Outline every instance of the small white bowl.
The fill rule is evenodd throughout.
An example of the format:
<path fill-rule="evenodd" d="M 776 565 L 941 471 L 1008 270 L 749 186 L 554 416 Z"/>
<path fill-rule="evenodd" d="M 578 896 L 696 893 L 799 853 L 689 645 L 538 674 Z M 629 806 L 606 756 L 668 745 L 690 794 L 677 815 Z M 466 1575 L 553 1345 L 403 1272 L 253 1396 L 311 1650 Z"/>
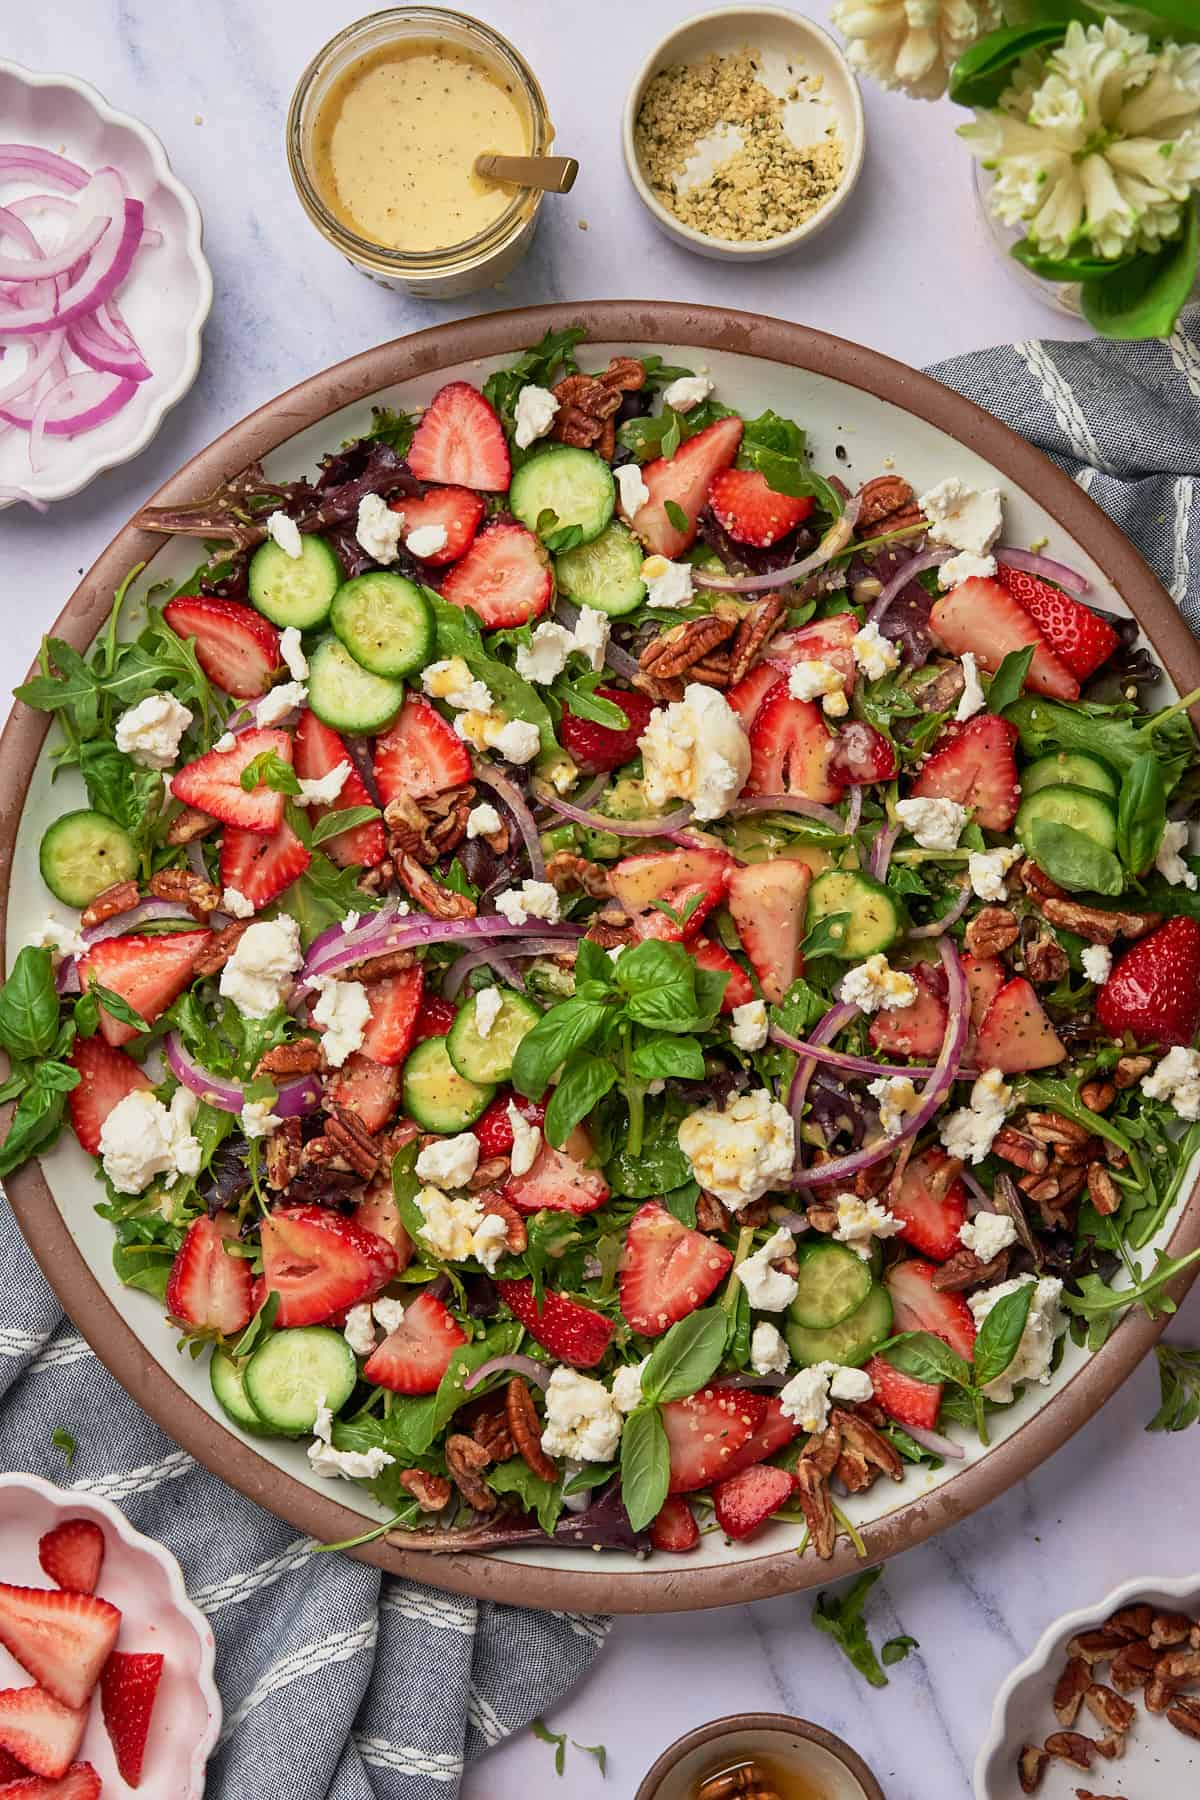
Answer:
<path fill-rule="evenodd" d="M 109 106 L 95 88 L 74 76 L 31 71 L 0 59 L 0 117 L 5 141 L 35 144 L 62 154 L 92 170 L 111 164 L 126 177 L 132 195 L 144 203 L 146 225 L 162 232 L 162 244 L 140 250 L 119 294 L 120 307 L 153 372 L 114 419 L 73 439 L 53 438 L 44 470 L 29 471 L 27 432 L 7 429 L 0 436 L 0 487 L 16 487 L 42 501 L 56 501 L 81 491 L 102 471 L 132 459 L 151 442 L 169 411 L 191 388 L 200 367 L 202 329 L 212 304 L 212 275 L 201 248 L 202 220 L 196 201 L 172 172 L 160 140 L 141 122 Z M 23 191 L 38 191 L 35 179 L 23 184 Z M 0 509 L 14 502 L 0 499 Z"/>
<path fill-rule="evenodd" d="M 860 174 L 865 150 L 865 123 L 860 91 L 850 65 L 836 42 L 822 27 L 792 11 L 777 6 L 735 5 L 701 13 L 663 38 L 645 59 L 630 89 L 623 114 L 622 139 L 626 167 L 634 189 L 661 230 L 681 245 L 711 259 L 745 262 L 769 260 L 787 254 L 824 227 L 844 205 Z M 683 223 L 655 197 L 640 163 L 635 144 L 635 126 L 645 91 L 652 78 L 666 66 L 699 61 L 708 56 L 735 54 L 746 47 L 761 54 L 765 60 L 785 59 L 822 79 L 819 101 L 837 126 L 844 153 L 843 176 L 836 190 L 809 219 L 789 232 L 764 240 L 742 241 L 717 238 Z"/>
<path fill-rule="evenodd" d="M 974 1800 L 1023 1800 L 1017 1772 L 1017 1756 L 1024 1744 L 1042 1744 L 1048 1735 L 1060 1729 L 1052 1708 L 1053 1689 L 1064 1664 L 1067 1644 L 1078 1632 L 1098 1627 L 1117 1609 L 1140 1601 L 1200 1616 L 1200 1574 L 1179 1578 L 1137 1578 L 1124 1583 L 1095 1605 L 1067 1614 L 1049 1626 L 1028 1659 L 1012 1672 L 997 1694 L 989 1733 L 977 1757 L 974 1774 Z M 1039 1790 L 1040 1800 L 1071 1800 L 1078 1786 L 1176 1800 L 1200 1793 L 1200 1744 L 1176 1731 L 1164 1718 L 1150 1715 L 1135 1693 L 1137 1716 L 1128 1735 L 1126 1753 L 1119 1763 L 1097 1762 L 1089 1776 L 1063 1762 L 1051 1760 Z M 1076 1728 L 1093 1736 L 1086 1722 Z"/>

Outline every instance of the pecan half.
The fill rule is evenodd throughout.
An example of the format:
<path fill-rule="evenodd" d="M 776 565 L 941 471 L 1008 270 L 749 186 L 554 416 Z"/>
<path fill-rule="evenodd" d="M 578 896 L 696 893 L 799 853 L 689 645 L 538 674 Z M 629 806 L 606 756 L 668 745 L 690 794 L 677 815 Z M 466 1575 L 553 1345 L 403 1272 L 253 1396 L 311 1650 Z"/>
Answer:
<path fill-rule="evenodd" d="M 1173 1684 L 1188 1685 L 1200 1682 L 1200 1651 L 1189 1648 L 1171 1650 L 1159 1658 L 1157 1672 L 1160 1678 Z"/>
<path fill-rule="evenodd" d="M 379 1166 L 379 1154 L 374 1140 L 357 1114 L 345 1107 L 335 1106 L 333 1116 L 326 1120 L 325 1135 L 336 1150 L 363 1181 L 371 1180 Z"/>
<path fill-rule="evenodd" d="M 1148 1638 L 1153 1628 L 1154 1608 L 1147 1603 L 1139 1603 L 1120 1609 L 1106 1620 L 1103 1628 L 1117 1633 L 1129 1641 L 1143 1640 Z"/>
<path fill-rule="evenodd" d="M 997 1133 L 992 1144 L 993 1153 L 1029 1173 L 1040 1174 L 1047 1169 L 1049 1162 L 1048 1152 L 1044 1145 L 1028 1134 L 1008 1125 L 1003 1125 Z"/>
<path fill-rule="evenodd" d="M 802 1457 L 796 1469 L 796 1497 L 805 1517 L 814 1551 L 820 1559 L 827 1560 L 832 1557 L 836 1541 L 837 1526 L 832 1509 L 832 1502 L 825 1479 L 819 1472 L 814 1462 Z"/>
<path fill-rule="evenodd" d="M 426 911 L 437 919 L 452 920 L 474 917 L 477 911 L 476 904 L 469 896 L 457 893 L 439 883 L 412 856 L 403 855 L 396 860 L 396 873 L 405 891 Z"/>
<path fill-rule="evenodd" d="M 1062 980 L 1069 970 L 1069 957 L 1057 940 L 1047 933 L 1041 933 L 1024 947 L 1023 956 L 1026 974 L 1034 986 L 1053 986 Z"/>
<path fill-rule="evenodd" d="M 1091 1134 L 1088 1129 L 1056 1111 L 1029 1109 L 1024 1116 L 1024 1126 L 1037 1141 L 1049 1146 L 1069 1148 L 1086 1144 L 1091 1140 Z"/>
<path fill-rule="evenodd" d="M 497 1403 L 484 1407 L 472 1420 L 470 1436 L 474 1443 L 484 1450 L 492 1462 L 498 1463 L 508 1461 L 516 1452 L 517 1447 L 501 1399 L 497 1396 Z"/>
<path fill-rule="evenodd" d="M 1069 1729 L 1074 1725 L 1087 1690 L 1093 1684 L 1089 1666 L 1080 1658 L 1070 1657 L 1067 1662 L 1055 1688 L 1052 1702 L 1055 1715 L 1062 1727 Z"/>
<path fill-rule="evenodd" d="M 720 1235 L 730 1229 L 730 1216 L 720 1201 L 708 1191 L 701 1190 L 697 1200 L 696 1211 L 696 1225 L 698 1230 L 707 1234 Z"/>
<path fill-rule="evenodd" d="M 188 869 L 166 868 L 153 873 L 149 882 L 149 891 L 154 897 L 182 903 L 201 923 L 206 923 L 210 914 L 219 908 L 221 901 L 221 890 L 205 878 Z"/>
<path fill-rule="evenodd" d="M 642 652 L 639 661 L 640 667 L 651 674 L 656 681 L 664 681 L 686 673 L 735 633 L 739 624 L 736 616 L 713 614 L 674 626 L 649 643 Z"/>
<path fill-rule="evenodd" d="M 1009 1254 L 1007 1248 L 985 1263 L 981 1261 L 974 1252 L 964 1249 L 957 1252 L 936 1268 L 931 1284 L 936 1291 L 962 1292 L 1003 1277 L 1007 1273 Z"/>
<path fill-rule="evenodd" d="M 1087 1169 L 1087 1186 L 1089 1198 L 1096 1212 L 1102 1216 L 1111 1216 L 1119 1210 L 1123 1196 L 1121 1190 L 1103 1163 L 1094 1161 Z"/>
<path fill-rule="evenodd" d="M 187 807 L 168 825 L 166 836 L 167 844 L 175 847 L 199 840 L 217 829 L 219 821 L 198 809 Z"/>
<path fill-rule="evenodd" d="M 287 1188 L 299 1170 L 301 1164 L 302 1138 L 301 1122 L 298 1117 L 282 1120 L 280 1125 L 268 1138 L 265 1150 L 265 1167 L 268 1187 L 277 1192 Z"/>
<path fill-rule="evenodd" d="M 861 1416 L 841 1409 L 834 1409 L 833 1421 L 839 1428 L 844 1446 L 857 1452 L 873 1468 L 894 1482 L 902 1482 L 904 1474 L 903 1460 L 888 1440 Z"/>
<path fill-rule="evenodd" d="M 251 922 L 247 920 L 238 920 L 221 930 L 201 952 L 193 964 L 193 977 L 205 977 L 216 973 L 224 968 Z"/>
<path fill-rule="evenodd" d="M 320 1066 L 321 1058 L 320 1044 L 314 1039 L 306 1037 L 275 1047 L 263 1055 L 254 1071 L 256 1077 L 277 1075 L 285 1077 L 313 1072 Z"/>
<path fill-rule="evenodd" d="M 1126 1055 L 1119 1059 L 1113 1071 L 1113 1080 L 1118 1091 L 1124 1091 L 1139 1081 L 1154 1066 L 1154 1058 L 1143 1055 Z"/>
<path fill-rule="evenodd" d="M 596 379 L 606 387 L 614 388 L 623 393 L 639 391 L 645 384 L 646 372 L 644 364 L 641 360 L 625 356 L 616 356 L 611 359 L 607 368 L 597 374 Z"/>
<path fill-rule="evenodd" d="M 1080 1658 L 1090 1666 L 1112 1659 L 1127 1641 L 1115 1632 L 1102 1628 L 1089 1630 L 1079 1634 L 1067 1645 L 1068 1656 Z"/>
<path fill-rule="evenodd" d="M 831 1420 L 824 1430 L 810 1437 L 803 1453 L 803 1459 L 811 1465 L 822 1479 L 826 1479 L 836 1468 L 842 1445 L 841 1431 L 835 1420 Z"/>
<path fill-rule="evenodd" d="M 1188 1737 L 1200 1740 L 1200 1703 L 1189 1699 L 1177 1699 L 1174 1704 L 1167 1709 L 1166 1716 L 1169 1723 L 1177 1730 Z"/>
<path fill-rule="evenodd" d="M 448 1504 L 453 1492 L 452 1484 L 444 1477 L 435 1473 L 414 1468 L 402 1471 L 398 1478 L 400 1485 L 413 1495 L 422 1511 L 432 1513 L 440 1511 Z"/>
<path fill-rule="evenodd" d="M 751 606 L 741 618 L 730 652 L 729 681 L 732 686 L 743 678 L 775 631 L 785 610 L 785 598 L 781 593 L 776 593 L 765 597 Z"/>
<path fill-rule="evenodd" d="M 1034 1794 L 1040 1786 L 1049 1762 L 1049 1755 L 1038 1745 L 1028 1744 L 1023 1747 L 1018 1756 L 1017 1769 L 1020 1784 L 1023 1794 Z"/>
<path fill-rule="evenodd" d="M 1157 1653 L 1147 1643 L 1133 1642 L 1127 1644 L 1114 1658 L 1110 1671 L 1110 1679 L 1114 1687 L 1124 1694 L 1143 1687 L 1154 1674 L 1157 1662 Z"/>
<path fill-rule="evenodd" d="M 1090 1768 L 1096 1752 L 1096 1746 L 1093 1740 L 1080 1733 L 1072 1731 L 1064 1731 L 1052 1734 L 1045 1741 L 1045 1748 L 1049 1755 L 1085 1771 Z"/>
<path fill-rule="evenodd" d="M 1068 897 L 1048 896 L 1036 901 L 1044 916 L 1051 924 L 1072 931 L 1094 943 L 1110 945 L 1120 936 L 1133 939 L 1143 936 L 1161 922 L 1161 915 L 1154 913 L 1111 911 L 1090 907 Z"/>
<path fill-rule="evenodd" d="M 897 475 L 882 475 L 867 481 L 859 491 L 860 506 L 855 529 L 860 537 L 872 536 L 924 522 L 924 516 L 916 502 L 913 488 L 909 482 Z"/>
<path fill-rule="evenodd" d="M 715 687 L 723 690 L 730 685 L 730 665 L 728 651 L 719 650 L 710 654 L 687 671 L 687 677 L 689 681 Z"/>
<path fill-rule="evenodd" d="M 1180 1612 L 1155 1612 L 1148 1638 L 1150 1645 L 1155 1648 L 1172 1648 L 1189 1642 L 1195 1624 L 1189 1616 Z"/>
<path fill-rule="evenodd" d="M 448 1438 L 445 1447 L 445 1455 L 451 1478 L 468 1505 L 476 1512 L 483 1513 L 491 1512 L 496 1506 L 496 1496 L 480 1475 L 492 1459 L 487 1451 L 472 1438 L 457 1432 Z"/>
<path fill-rule="evenodd" d="M 974 957 L 996 956 L 1011 947 L 1017 940 L 1020 928 L 1016 915 L 1008 908 L 990 904 L 981 909 L 970 922 L 964 935 L 965 946 Z"/>
<path fill-rule="evenodd" d="M 510 1254 L 519 1255 L 526 1249 L 528 1241 L 527 1228 L 523 1217 L 511 1203 L 498 1193 L 493 1192 L 480 1195 L 483 1213 L 499 1216 L 505 1221 L 506 1229 L 505 1245 Z"/>
<path fill-rule="evenodd" d="M 138 884 L 135 880 L 129 879 L 111 885 L 96 896 L 82 912 L 80 921 L 82 928 L 87 929 L 116 917 L 130 910 L 138 904 L 140 896 Z"/>
<path fill-rule="evenodd" d="M 1135 1717 L 1135 1707 L 1111 1688 L 1102 1684 L 1091 1683 L 1083 1695 L 1084 1703 L 1099 1723 L 1107 1729 L 1122 1734 L 1128 1731 Z"/>
<path fill-rule="evenodd" d="M 532 1473 L 551 1484 L 558 1479 L 557 1467 L 542 1448 L 540 1420 L 527 1383 L 521 1377 L 513 1377 L 506 1390 L 505 1399 L 508 1424 L 517 1449 Z"/>
<path fill-rule="evenodd" d="M 1104 1114 L 1113 1103 L 1116 1097 L 1117 1089 L 1115 1082 L 1110 1080 L 1094 1079 L 1082 1084 L 1079 1090 L 1079 1099 L 1088 1110 L 1098 1114 Z"/>
<path fill-rule="evenodd" d="M 1145 1685 L 1144 1696 L 1146 1708 L 1152 1714 L 1165 1714 L 1176 1700 L 1177 1695 L 1170 1685 L 1154 1674 Z"/>
<path fill-rule="evenodd" d="M 612 891 L 608 871 L 600 865 L 564 849 L 552 855 L 546 865 L 545 878 L 560 893 L 580 892 L 594 898 L 608 897 Z"/>

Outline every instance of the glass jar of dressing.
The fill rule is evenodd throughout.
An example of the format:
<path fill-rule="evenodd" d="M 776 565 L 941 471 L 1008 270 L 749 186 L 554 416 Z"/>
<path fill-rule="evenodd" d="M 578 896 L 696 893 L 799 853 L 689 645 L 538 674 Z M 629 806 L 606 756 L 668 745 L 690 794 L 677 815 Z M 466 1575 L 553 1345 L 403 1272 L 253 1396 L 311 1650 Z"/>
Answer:
<path fill-rule="evenodd" d="M 316 227 L 354 266 L 390 287 L 425 298 L 451 298 L 494 284 L 518 262 L 531 240 L 542 194 L 475 175 L 474 159 L 485 152 L 537 156 L 548 152 L 554 133 L 540 86 L 524 59 L 505 39 L 477 19 L 438 7 L 403 7 L 374 14 L 342 30 L 311 61 L 292 96 L 287 131 L 289 166 L 301 202 Z"/>

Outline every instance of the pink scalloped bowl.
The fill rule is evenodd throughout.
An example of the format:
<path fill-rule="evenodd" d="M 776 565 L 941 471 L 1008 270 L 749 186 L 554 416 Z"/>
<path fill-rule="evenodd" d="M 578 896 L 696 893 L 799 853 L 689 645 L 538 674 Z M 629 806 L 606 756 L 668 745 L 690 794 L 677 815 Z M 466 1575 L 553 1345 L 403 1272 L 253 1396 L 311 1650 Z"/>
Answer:
<path fill-rule="evenodd" d="M 137 1532 L 112 1503 L 84 1492 L 69 1492 L 28 1473 L 0 1475 L 0 1580 L 26 1586 L 51 1586 L 37 1559 L 38 1538 L 69 1517 L 93 1520 L 104 1531 L 106 1551 L 97 1592 L 123 1612 L 118 1648 L 130 1652 L 161 1652 L 164 1668 L 152 1718 L 138 1800 L 200 1800 L 205 1787 L 205 1768 L 221 1727 L 221 1704 L 213 1679 L 215 1643 L 209 1622 L 188 1599 L 178 1561 L 160 1544 Z M 101 1778 L 105 1800 L 135 1794 L 119 1776 L 96 1698 L 78 1757 L 93 1764 Z M 0 1687 L 29 1685 L 29 1675 L 0 1647 Z"/>

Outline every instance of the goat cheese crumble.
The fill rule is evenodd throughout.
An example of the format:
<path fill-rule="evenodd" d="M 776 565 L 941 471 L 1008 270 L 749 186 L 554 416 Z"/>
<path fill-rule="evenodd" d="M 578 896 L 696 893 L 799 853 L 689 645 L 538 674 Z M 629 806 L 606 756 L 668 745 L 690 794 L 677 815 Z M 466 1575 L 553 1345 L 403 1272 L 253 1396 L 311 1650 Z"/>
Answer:
<path fill-rule="evenodd" d="M 283 628 L 280 637 L 280 654 L 293 680 L 299 682 L 307 681 L 309 673 L 309 663 L 303 651 L 300 631 L 294 625 Z"/>
<path fill-rule="evenodd" d="M 514 413 L 515 426 L 514 439 L 517 448 L 526 449 L 549 432 L 559 409 L 559 401 L 551 391 L 536 384 L 528 383 L 519 391 Z"/>
<path fill-rule="evenodd" d="M 493 986 L 479 990 L 475 998 L 475 1027 L 480 1037 L 485 1039 L 489 1036 L 503 1005 L 502 995 L 497 987 Z"/>
<path fill-rule="evenodd" d="M 914 797 L 898 801 L 895 810 L 897 820 L 914 838 L 919 847 L 932 850 L 950 851 L 955 849 L 968 817 L 968 808 L 947 798 Z"/>
<path fill-rule="evenodd" d="M 491 803 L 483 802 L 473 807 L 468 814 L 466 832 L 468 841 L 489 837 L 500 830 L 502 822 L 499 812 Z"/>
<path fill-rule="evenodd" d="M 303 962 L 297 920 L 283 914 L 277 918 L 252 922 L 237 942 L 233 954 L 220 973 L 219 990 L 247 1018 L 262 1019 L 285 1002 L 292 987 L 292 978 Z"/>
<path fill-rule="evenodd" d="M 100 1129 L 99 1152 L 106 1175 L 120 1194 L 139 1194 L 159 1175 L 166 1175 L 168 1188 L 182 1175 L 189 1178 L 199 1173 L 203 1151 L 191 1130 L 199 1105 L 198 1097 L 180 1086 L 167 1107 L 147 1089 L 137 1089 L 124 1096 L 106 1117 Z"/>
<path fill-rule="evenodd" d="M 270 514 L 266 521 L 266 528 L 269 538 L 292 560 L 300 559 L 303 552 L 303 544 L 301 534 L 297 525 L 283 510 L 276 510 Z"/>
<path fill-rule="evenodd" d="M 786 1342 L 774 1324 L 764 1320 L 756 1324 L 752 1333 L 750 1350 L 751 1366 L 756 1374 L 763 1376 L 775 1373 L 785 1374 L 791 1363 L 791 1356 Z"/>
<path fill-rule="evenodd" d="M 987 1263 L 1017 1241 L 1016 1227 L 1012 1219 L 1007 1215 L 988 1210 L 982 1210 L 963 1224 L 959 1234 L 962 1245 L 976 1255 L 981 1263 Z"/>
<path fill-rule="evenodd" d="M 445 525 L 440 523 L 419 526 L 410 531 L 405 540 L 405 548 L 416 558 L 425 559 L 435 555 L 446 547 L 448 540 L 448 533 Z"/>
<path fill-rule="evenodd" d="M 956 709 L 955 718 L 957 722 L 965 722 L 985 708 L 986 700 L 978 672 L 977 659 L 970 651 L 964 653 L 960 659 L 964 680 L 963 690 Z"/>
<path fill-rule="evenodd" d="M 1022 847 L 1016 844 L 1010 847 L 1001 846 L 988 851 L 971 851 L 968 856 L 967 873 L 973 893 L 980 899 L 989 903 L 1003 901 L 1007 896 L 1005 877 L 1008 871 L 1024 854 Z"/>
<path fill-rule="evenodd" d="M 1172 1047 L 1154 1069 L 1148 1072 L 1141 1080 L 1140 1089 L 1148 1098 L 1166 1102 L 1186 1121 L 1195 1122 L 1200 1119 L 1200 1050 L 1181 1046 Z"/>
<path fill-rule="evenodd" d="M 857 1005 L 863 1012 L 871 1013 L 881 1010 L 892 1010 L 906 1007 L 915 1001 L 917 994 L 916 982 L 908 972 L 892 969 L 884 952 L 877 952 L 867 957 L 863 963 L 848 971 L 842 980 L 839 992 L 841 1000 Z"/>
<path fill-rule="evenodd" d="M 1012 1099 L 1012 1088 L 1004 1083 L 1002 1071 L 993 1068 L 983 1072 L 973 1084 L 969 1106 L 954 1110 L 943 1117 L 939 1127 L 940 1141 L 949 1154 L 964 1162 L 981 1163 L 990 1151 L 993 1140 L 1003 1124 Z"/>
<path fill-rule="evenodd" d="M 157 692 L 146 696 L 117 720 L 114 734 L 117 748 L 140 767 L 162 771 L 171 768 L 178 757 L 181 738 L 192 722 L 194 714 L 171 695 Z"/>
<path fill-rule="evenodd" d="M 979 1328 L 1000 1299 L 1031 1285 L 1034 1290 L 1026 1323 L 1014 1356 L 1006 1368 L 980 1390 L 988 1399 L 1001 1403 L 1012 1401 L 1018 1383 L 1035 1380 L 1046 1386 L 1051 1379 L 1050 1368 L 1055 1340 L 1066 1327 L 1067 1322 L 1060 1306 L 1063 1284 L 1060 1279 L 1026 1275 L 991 1286 L 968 1296 L 968 1305 Z"/>
<path fill-rule="evenodd" d="M 996 574 L 996 559 L 990 555 L 981 555 L 969 550 L 962 550 L 939 566 L 938 575 L 939 588 L 946 591 L 971 578 L 990 578 Z"/>
<path fill-rule="evenodd" d="M 311 1011 L 312 1022 L 323 1029 L 322 1048 L 325 1060 L 333 1068 L 341 1068 L 350 1055 L 361 1048 L 371 1013 L 370 1001 L 365 987 L 361 982 L 330 977 L 311 981 L 319 995 Z"/>
<path fill-rule="evenodd" d="M 1104 984 L 1111 972 L 1113 961 L 1112 953 L 1108 946 L 1101 944 L 1088 944 L 1081 953 L 1081 962 L 1084 973 L 1090 981 L 1098 985 Z"/>
<path fill-rule="evenodd" d="M 300 791 L 296 803 L 304 808 L 316 805 L 331 805 L 336 801 L 352 771 L 350 761 L 343 759 L 323 776 L 311 778 L 299 778 Z"/>
<path fill-rule="evenodd" d="M 502 891 L 496 898 L 496 908 L 515 926 L 523 925 L 532 918 L 554 923 L 560 919 L 559 895 L 550 883 L 526 878 L 518 889 L 511 888 Z"/>
<path fill-rule="evenodd" d="M 832 1238 L 853 1249 L 860 1258 L 867 1261 L 871 1255 L 874 1239 L 887 1239 L 898 1234 L 903 1228 L 903 1220 L 897 1218 L 874 1197 L 865 1199 L 847 1192 L 836 1195 L 837 1223 Z"/>
<path fill-rule="evenodd" d="M 510 1169 L 512 1176 L 519 1177 L 528 1173 L 539 1155 L 542 1145 L 542 1132 L 540 1127 L 525 1119 L 513 1101 L 509 1101 L 507 1107 L 507 1117 L 513 1133 L 513 1145 L 510 1154 Z"/>
<path fill-rule="evenodd" d="M 693 1111 L 678 1127 L 678 1141 L 698 1184 L 736 1213 L 773 1187 L 783 1186 L 791 1175 L 795 1159 L 794 1126 L 789 1111 L 764 1088 L 733 1096 L 724 1107 L 712 1106 Z"/>
<path fill-rule="evenodd" d="M 768 1032 L 768 1022 L 765 1002 L 760 999 L 754 999 L 734 1008 L 730 1016 L 731 1020 L 730 1036 L 733 1044 L 744 1051 L 753 1052 L 763 1047 L 767 1040 Z"/>
<path fill-rule="evenodd" d="M 880 1122 L 887 1137 L 897 1137 L 903 1134 L 911 1117 L 920 1107 L 923 1098 L 910 1077 L 903 1076 L 877 1078 L 868 1084 L 868 1092 L 879 1102 Z"/>
<path fill-rule="evenodd" d="M 644 481 L 638 464 L 631 462 L 613 470 L 621 511 L 627 519 L 631 519 L 650 499 L 649 490 Z"/>
<path fill-rule="evenodd" d="M 855 662 L 868 681 L 876 681 L 882 679 L 899 666 L 899 652 L 895 644 L 883 636 L 876 621 L 868 621 L 858 632 L 852 641 L 851 647 Z"/>
<path fill-rule="evenodd" d="M 644 560 L 640 571 L 647 588 L 647 604 L 672 611 L 686 606 L 694 594 L 693 565 L 670 560 L 659 554 L 653 554 Z"/>
<path fill-rule="evenodd" d="M 623 1416 L 604 1383 L 561 1364 L 553 1370 L 545 1394 L 546 1417 L 541 1443 L 546 1455 L 570 1457 L 582 1462 L 607 1463 L 616 1455 L 623 1426 Z"/>
<path fill-rule="evenodd" d="M 750 745 L 740 720 L 719 690 L 696 682 L 686 685 L 683 700 L 654 711 L 638 743 L 642 753 L 646 797 L 652 807 L 665 807 L 673 797 L 691 803 L 696 820 L 703 822 L 721 818 L 748 779 L 751 759 Z"/>
<path fill-rule="evenodd" d="M 315 1473 L 326 1478 L 373 1479 L 396 1460 L 380 1446 L 373 1446 L 366 1451 L 340 1451 L 332 1446 L 332 1417 L 323 1395 L 318 1403 L 317 1412 L 313 1425 L 314 1441 L 308 1446 L 308 1460 Z"/>
<path fill-rule="evenodd" d="M 1188 841 L 1189 828 L 1186 820 L 1167 820 L 1155 859 L 1155 868 L 1170 885 L 1182 885 L 1190 890 L 1196 890 L 1199 881 L 1194 871 L 1189 867 L 1181 853 Z"/>
<path fill-rule="evenodd" d="M 918 505 L 929 522 L 929 541 L 982 557 L 986 556 L 999 536 L 1002 525 L 1002 497 L 999 489 L 991 488 L 980 490 L 956 477 L 948 477 L 919 497 Z"/>
<path fill-rule="evenodd" d="M 273 687 L 255 706 L 255 723 L 258 728 L 267 728 L 277 725 L 295 709 L 303 707 L 307 699 L 307 688 L 302 682 L 293 681 Z"/>
<path fill-rule="evenodd" d="M 774 1263 L 790 1256 L 795 1248 L 794 1237 L 786 1228 L 779 1228 L 759 1249 L 736 1266 L 734 1273 L 746 1291 L 750 1306 L 757 1311 L 780 1312 L 787 1308 L 795 1298 L 798 1290 L 797 1280 L 791 1275 L 774 1267 Z"/>
<path fill-rule="evenodd" d="M 858 1404 L 870 1399 L 874 1392 L 872 1380 L 865 1372 L 826 1361 L 801 1370 L 780 1391 L 779 1398 L 784 1415 L 806 1432 L 812 1434 L 823 1432 L 828 1424 L 830 1400 L 841 1400 L 849 1404 Z"/>
<path fill-rule="evenodd" d="M 679 376 L 664 389 L 662 397 L 664 405 L 682 413 L 686 413 L 704 401 L 713 391 L 713 381 L 704 374 Z"/>
<path fill-rule="evenodd" d="M 794 664 L 788 674 L 788 692 L 794 698 L 805 701 L 820 699 L 823 710 L 828 717 L 842 717 L 847 713 L 849 704 L 845 691 L 846 678 L 841 670 L 823 659 L 805 659 Z"/>
<path fill-rule="evenodd" d="M 256 909 L 254 903 L 236 887 L 225 887 L 222 893 L 221 909 L 237 920 L 253 918 Z"/>
<path fill-rule="evenodd" d="M 404 531 L 403 515 L 390 509 L 385 500 L 376 493 L 367 493 L 360 501 L 357 513 L 355 535 L 359 545 L 376 563 L 387 564 L 397 560 L 401 538 Z"/>
<path fill-rule="evenodd" d="M 438 1187 L 455 1189 L 464 1187 L 474 1174 L 478 1165 L 480 1153 L 479 1141 L 473 1132 L 464 1132 L 454 1136 L 435 1140 L 419 1152 L 414 1172 L 421 1181 Z"/>

